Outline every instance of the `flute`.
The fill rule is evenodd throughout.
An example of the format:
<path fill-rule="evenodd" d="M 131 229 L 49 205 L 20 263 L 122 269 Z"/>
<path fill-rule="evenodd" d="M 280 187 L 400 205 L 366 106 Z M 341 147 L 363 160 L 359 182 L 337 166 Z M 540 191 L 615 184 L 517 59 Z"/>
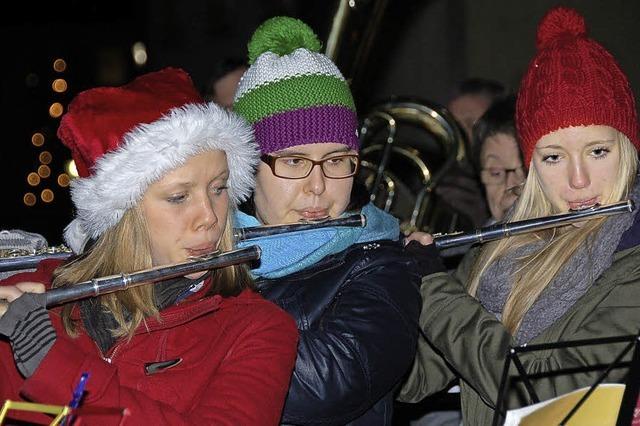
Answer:
<path fill-rule="evenodd" d="M 36 268 L 39 262 L 45 259 L 54 259 L 65 260 L 73 255 L 72 250 L 65 246 L 57 246 L 55 247 L 48 247 L 44 249 L 35 251 L 31 251 L 20 249 L 0 249 L 0 272 L 12 271 Z"/>
<path fill-rule="evenodd" d="M 438 249 L 453 247 L 477 243 L 482 243 L 515 235 L 566 225 L 583 220 L 632 212 L 635 207 L 632 200 L 628 200 L 601 206 L 597 205 L 592 207 L 560 214 L 508 223 L 491 225 L 477 230 L 466 233 L 462 232 L 447 234 L 434 234 L 434 243 Z"/>
<path fill-rule="evenodd" d="M 255 238 L 274 235 L 291 232 L 302 231 L 313 229 L 329 227 L 366 227 L 366 217 L 362 214 L 354 214 L 343 218 L 327 219 L 280 225 L 269 225 L 240 228 L 234 228 L 234 237 L 239 241 L 249 240 Z"/>
<path fill-rule="evenodd" d="M 259 226 L 243 228 L 234 228 L 234 236 L 238 241 L 242 241 L 262 236 L 273 235 L 289 232 L 302 231 L 312 229 L 337 226 L 342 227 L 364 227 L 366 224 L 366 217 L 360 213 L 342 218 L 332 219 L 325 219 L 317 221 L 311 221 L 300 223 L 281 225 Z M 58 246 L 32 253 L 21 250 L 0 250 L 0 272 L 12 271 L 16 271 L 36 268 L 39 262 L 45 259 L 54 259 L 65 260 L 71 257 L 73 254 L 71 250 L 64 246 Z"/>
<path fill-rule="evenodd" d="M 198 272 L 259 260 L 261 252 L 258 246 L 253 245 L 244 248 L 221 253 L 216 252 L 184 262 L 152 268 L 128 274 L 115 275 L 98 278 L 72 285 L 53 289 L 45 292 L 45 301 L 46 307 L 56 306 L 77 300 L 106 294 L 168 279 L 187 275 Z"/>

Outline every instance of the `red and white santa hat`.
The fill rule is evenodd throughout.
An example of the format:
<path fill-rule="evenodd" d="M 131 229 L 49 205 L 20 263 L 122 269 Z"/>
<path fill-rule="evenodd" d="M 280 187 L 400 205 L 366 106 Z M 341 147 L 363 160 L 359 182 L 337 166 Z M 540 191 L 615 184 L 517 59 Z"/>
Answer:
<path fill-rule="evenodd" d="M 75 252 L 79 252 L 88 238 L 97 238 L 120 221 L 125 211 L 135 206 L 142 198 L 148 187 L 170 171 L 184 164 L 190 157 L 211 150 L 220 150 L 226 153 L 230 174 L 228 183 L 230 201 L 236 205 L 248 197 L 254 186 L 254 172 L 259 160 L 259 151 L 253 139 L 251 127 L 239 116 L 213 103 L 204 103 L 187 72 L 174 68 L 166 68 L 159 71 L 146 74 L 121 87 L 99 87 L 82 92 L 75 97 L 61 121 L 58 136 L 71 151 L 80 177 L 71 182 L 71 196 L 77 212 L 76 217 L 65 230 L 65 241 Z"/>

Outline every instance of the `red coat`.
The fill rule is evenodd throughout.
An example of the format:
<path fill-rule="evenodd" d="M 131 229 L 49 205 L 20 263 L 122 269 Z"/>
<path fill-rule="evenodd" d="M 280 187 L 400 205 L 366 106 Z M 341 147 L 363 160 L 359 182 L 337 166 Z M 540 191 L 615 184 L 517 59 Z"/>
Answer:
<path fill-rule="evenodd" d="M 188 424 L 262 425 L 279 423 L 281 413 L 296 355 L 297 331 L 294 321 L 275 305 L 247 289 L 236 297 L 224 298 L 217 296 L 199 299 L 206 287 L 185 301 L 161 311 L 161 321 L 150 318 L 137 329 L 131 341 L 121 340 L 103 357 L 94 341 L 83 330 L 78 338 L 71 338 L 63 331 L 58 310 L 49 311 L 58 336 L 56 342 L 33 375 L 26 381 L 16 369 L 10 345 L 6 340 L 0 340 L 0 403 L 6 399 L 19 400 L 24 399 L 47 404 L 65 405 L 69 403 L 76 383 L 83 372 L 90 372 L 82 407 L 126 408 L 129 412 L 125 424 L 175 425 Z M 49 284 L 51 273 L 59 263 L 44 261 L 37 272 L 11 276 L 0 285 L 7 285 L 22 281 L 34 281 Z M 121 420 L 115 415 L 91 415 L 83 418 L 85 424 L 117 424 Z M 145 364 L 180 359 L 176 365 L 150 375 L 145 373 Z M 12 410 L 9 417 L 29 421 L 47 422 L 50 418 Z"/>

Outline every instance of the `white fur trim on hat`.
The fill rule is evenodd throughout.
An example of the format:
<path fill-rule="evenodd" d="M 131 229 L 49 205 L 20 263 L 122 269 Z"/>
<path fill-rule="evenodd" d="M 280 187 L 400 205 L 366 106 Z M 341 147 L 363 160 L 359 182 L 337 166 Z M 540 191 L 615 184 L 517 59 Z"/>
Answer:
<path fill-rule="evenodd" d="M 70 223 L 65 227 L 64 234 L 64 239 L 67 245 L 74 253 L 79 254 L 84 251 L 84 248 L 89 238 L 87 234 L 83 230 L 79 220 L 76 218 Z"/>
<path fill-rule="evenodd" d="M 97 238 L 121 219 L 125 211 L 135 206 L 141 199 L 149 186 L 160 179 L 168 172 L 183 165 L 190 157 L 211 150 L 220 150 L 226 153 L 230 175 L 228 181 L 230 201 L 236 205 L 250 195 L 254 186 L 254 172 L 259 160 L 259 151 L 253 139 L 251 127 L 239 116 L 213 103 L 205 104 L 190 104 L 171 110 L 161 118 L 149 124 L 141 124 L 125 134 L 119 148 L 102 156 L 95 164 L 94 173 L 90 177 L 74 179 L 71 184 L 71 196 L 77 211 L 77 225 L 67 227 L 65 238 L 75 240 L 73 245 L 77 246 L 84 239 L 82 234 L 89 238 Z"/>

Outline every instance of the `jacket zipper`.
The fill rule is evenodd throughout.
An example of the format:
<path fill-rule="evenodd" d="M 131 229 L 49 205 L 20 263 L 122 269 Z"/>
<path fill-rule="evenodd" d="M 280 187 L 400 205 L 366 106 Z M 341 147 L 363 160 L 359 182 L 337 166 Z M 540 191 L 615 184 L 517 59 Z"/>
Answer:
<path fill-rule="evenodd" d="M 118 350 L 122 345 L 122 343 L 120 342 L 115 344 L 113 348 L 106 353 L 111 355 L 109 356 L 108 356 L 102 352 L 100 348 L 97 343 L 97 342 L 94 341 L 94 343 L 99 352 L 102 359 L 110 364 L 111 364 Z"/>
<path fill-rule="evenodd" d="M 102 352 L 95 341 L 94 342 L 94 343 L 98 349 L 98 351 L 101 355 L 101 358 L 110 364 L 112 364 L 115 357 L 117 353 L 121 346 L 127 342 L 124 341 L 128 339 L 125 339 L 121 338 L 114 346 L 111 350 L 107 352 L 111 356 L 105 356 L 107 355 L 102 353 Z M 218 310 L 219 308 L 220 307 L 215 307 L 217 308 L 213 310 Z M 165 321 L 169 320 L 169 318 L 165 318 Z M 151 330 L 146 330 L 149 331 Z"/>
<path fill-rule="evenodd" d="M 114 359 L 120 348 L 128 339 L 124 338 L 120 338 L 118 342 L 114 346 L 114 347 L 105 354 L 102 351 L 95 340 L 93 345 L 95 345 L 102 359 L 112 365 Z M 189 317 L 193 315 L 192 309 L 185 313 L 181 313 L 177 315 L 170 315 L 166 318 L 164 318 L 164 326 L 159 329 L 168 328 L 167 322 L 171 322 L 172 318 L 176 318 Z M 216 311 L 221 308 L 217 305 L 212 308 L 214 309 L 208 308 L 203 311 L 208 312 Z M 152 330 L 147 329 L 147 333 Z"/>
<path fill-rule="evenodd" d="M 110 365 L 113 361 L 118 350 L 122 345 L 122 343 L 118 343 L 113 349 L 111 352 L 111 356 L 104 359 L 109 363 Z"/>

